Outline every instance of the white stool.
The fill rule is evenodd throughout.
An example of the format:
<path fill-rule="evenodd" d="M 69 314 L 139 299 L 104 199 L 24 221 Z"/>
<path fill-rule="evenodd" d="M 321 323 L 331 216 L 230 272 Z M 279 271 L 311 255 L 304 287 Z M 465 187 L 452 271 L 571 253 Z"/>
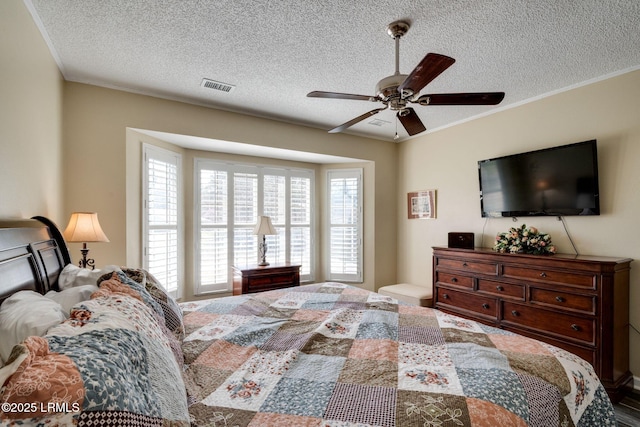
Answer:
<path fill-rule="evenodd" d="M 426 307 L 432 307 L 432 289 L 429 287 L 402 283 L 404 284 L 397 284 L 385 286 L 378 289 L 379 294 L 391 297 L 409 304 Z"/>

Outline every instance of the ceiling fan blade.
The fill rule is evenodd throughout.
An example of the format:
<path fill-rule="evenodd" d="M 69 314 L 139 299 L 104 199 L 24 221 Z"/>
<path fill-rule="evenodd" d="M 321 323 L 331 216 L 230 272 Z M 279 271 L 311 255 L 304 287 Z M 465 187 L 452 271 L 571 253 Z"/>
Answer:
<path fill-rule="evenodd" d="M 308 92 L 307 97 L 325 98 L 338 99 L 360 100 L 371 101 L 376 101 L 378 99 L 373 96 L 362 95 L 342 93 L 331 92 L 319 91 L 313 91 L 309 93 Z"/>
<path fill-rule="evenodd" d="M 415 102 L 419 103 L 421 105 L 495 105 L 500 103 L 504 99 L 505 93 L 503 92 L 484 92 L 482 93 L 458 93 L 436 94 L 428 94 L 420 96 Z"/>
<path fill-rule="evenodd" d="M 434 53 L 428 53 L 407 77 L 402 84 L 398 87 L 398 91 L 405 97 L 418 93 L 429 83 L 454 63 L 455 59 L 442 55 Z"/>
<path fill-rule="evenodd" d="M 397 117 L 410 136 L 426 131 L 426 128 L 415 111 L 411 108 L 406 108 L 406 109 L 397 113 Z"/>
<path fill-rule="evenodd" d="M 375 109 L 361 115 L 339 126 L 328 131 L 330 133 L 336 133 L 341 132 L 353 125 L 361 121 L 386 109 L 386 107 L 383 108 Z"/>

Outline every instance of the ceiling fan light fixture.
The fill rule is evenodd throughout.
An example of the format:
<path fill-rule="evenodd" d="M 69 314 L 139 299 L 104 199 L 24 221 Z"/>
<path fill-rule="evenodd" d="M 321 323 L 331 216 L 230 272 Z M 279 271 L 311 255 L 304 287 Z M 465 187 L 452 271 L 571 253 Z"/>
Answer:
<path fill-rule="evenodd" d="M 404 82 L 408 75 L 402 74 L 393 74 L 395 75 L 388 76 L 382 79 L 377 83 L 376 88 L 376 94 L 379 98 L 383 100 L 387 100 L 391 96 L 398 95 L 398 86 Z"/>

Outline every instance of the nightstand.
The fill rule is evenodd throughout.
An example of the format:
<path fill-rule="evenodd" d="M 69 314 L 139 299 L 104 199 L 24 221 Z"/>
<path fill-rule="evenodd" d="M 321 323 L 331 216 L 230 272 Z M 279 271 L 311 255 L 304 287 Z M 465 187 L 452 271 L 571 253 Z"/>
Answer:
<path fill-rule="evenodd" d="M 295 265 L 287 263 L 278 264 L 277 263 L 266 266 L 251 265 L 249 266 L 232 266 L 233 276 L 233 295 L 245 294 L 292 287 L 300 285 L 299 274 L 300 265 Z"/>

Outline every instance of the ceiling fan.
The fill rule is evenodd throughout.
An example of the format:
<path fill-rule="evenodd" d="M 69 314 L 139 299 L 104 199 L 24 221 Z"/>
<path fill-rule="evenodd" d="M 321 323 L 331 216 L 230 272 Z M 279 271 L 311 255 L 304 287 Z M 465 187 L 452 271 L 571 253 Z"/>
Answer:
<path fill-rule="evenodd" d="M 383 103 L 384 107 L 372 110 L 357 117 L 330 130 L 329 134 L 341 132 L 367 118 L 387 109 L 397 111 L 396 116 L 410 136 L 423 132 L 426 128 L 413 108 L 407 105 L 414 103 L 421 105 L 495 105 L 500 103 L 505 96 L 505 92 L 455 93 L 433 94 L 418 95 L 423 88 L 454 63 L 455 59 L 437 53 L 428 53 L 409 75 L 399 73 L 399 46 L 400 38 L 409 31 L 410 26 L 408 22 L 400 20 L 393 22 L 387 26 L 387 32 L 395 41 L 395 73 L 379 81 L 376 86 L 376 95 L 372 96 L 333 92 L 315 91 L 308 93 L 307 97 L 371 101 Z"/>

